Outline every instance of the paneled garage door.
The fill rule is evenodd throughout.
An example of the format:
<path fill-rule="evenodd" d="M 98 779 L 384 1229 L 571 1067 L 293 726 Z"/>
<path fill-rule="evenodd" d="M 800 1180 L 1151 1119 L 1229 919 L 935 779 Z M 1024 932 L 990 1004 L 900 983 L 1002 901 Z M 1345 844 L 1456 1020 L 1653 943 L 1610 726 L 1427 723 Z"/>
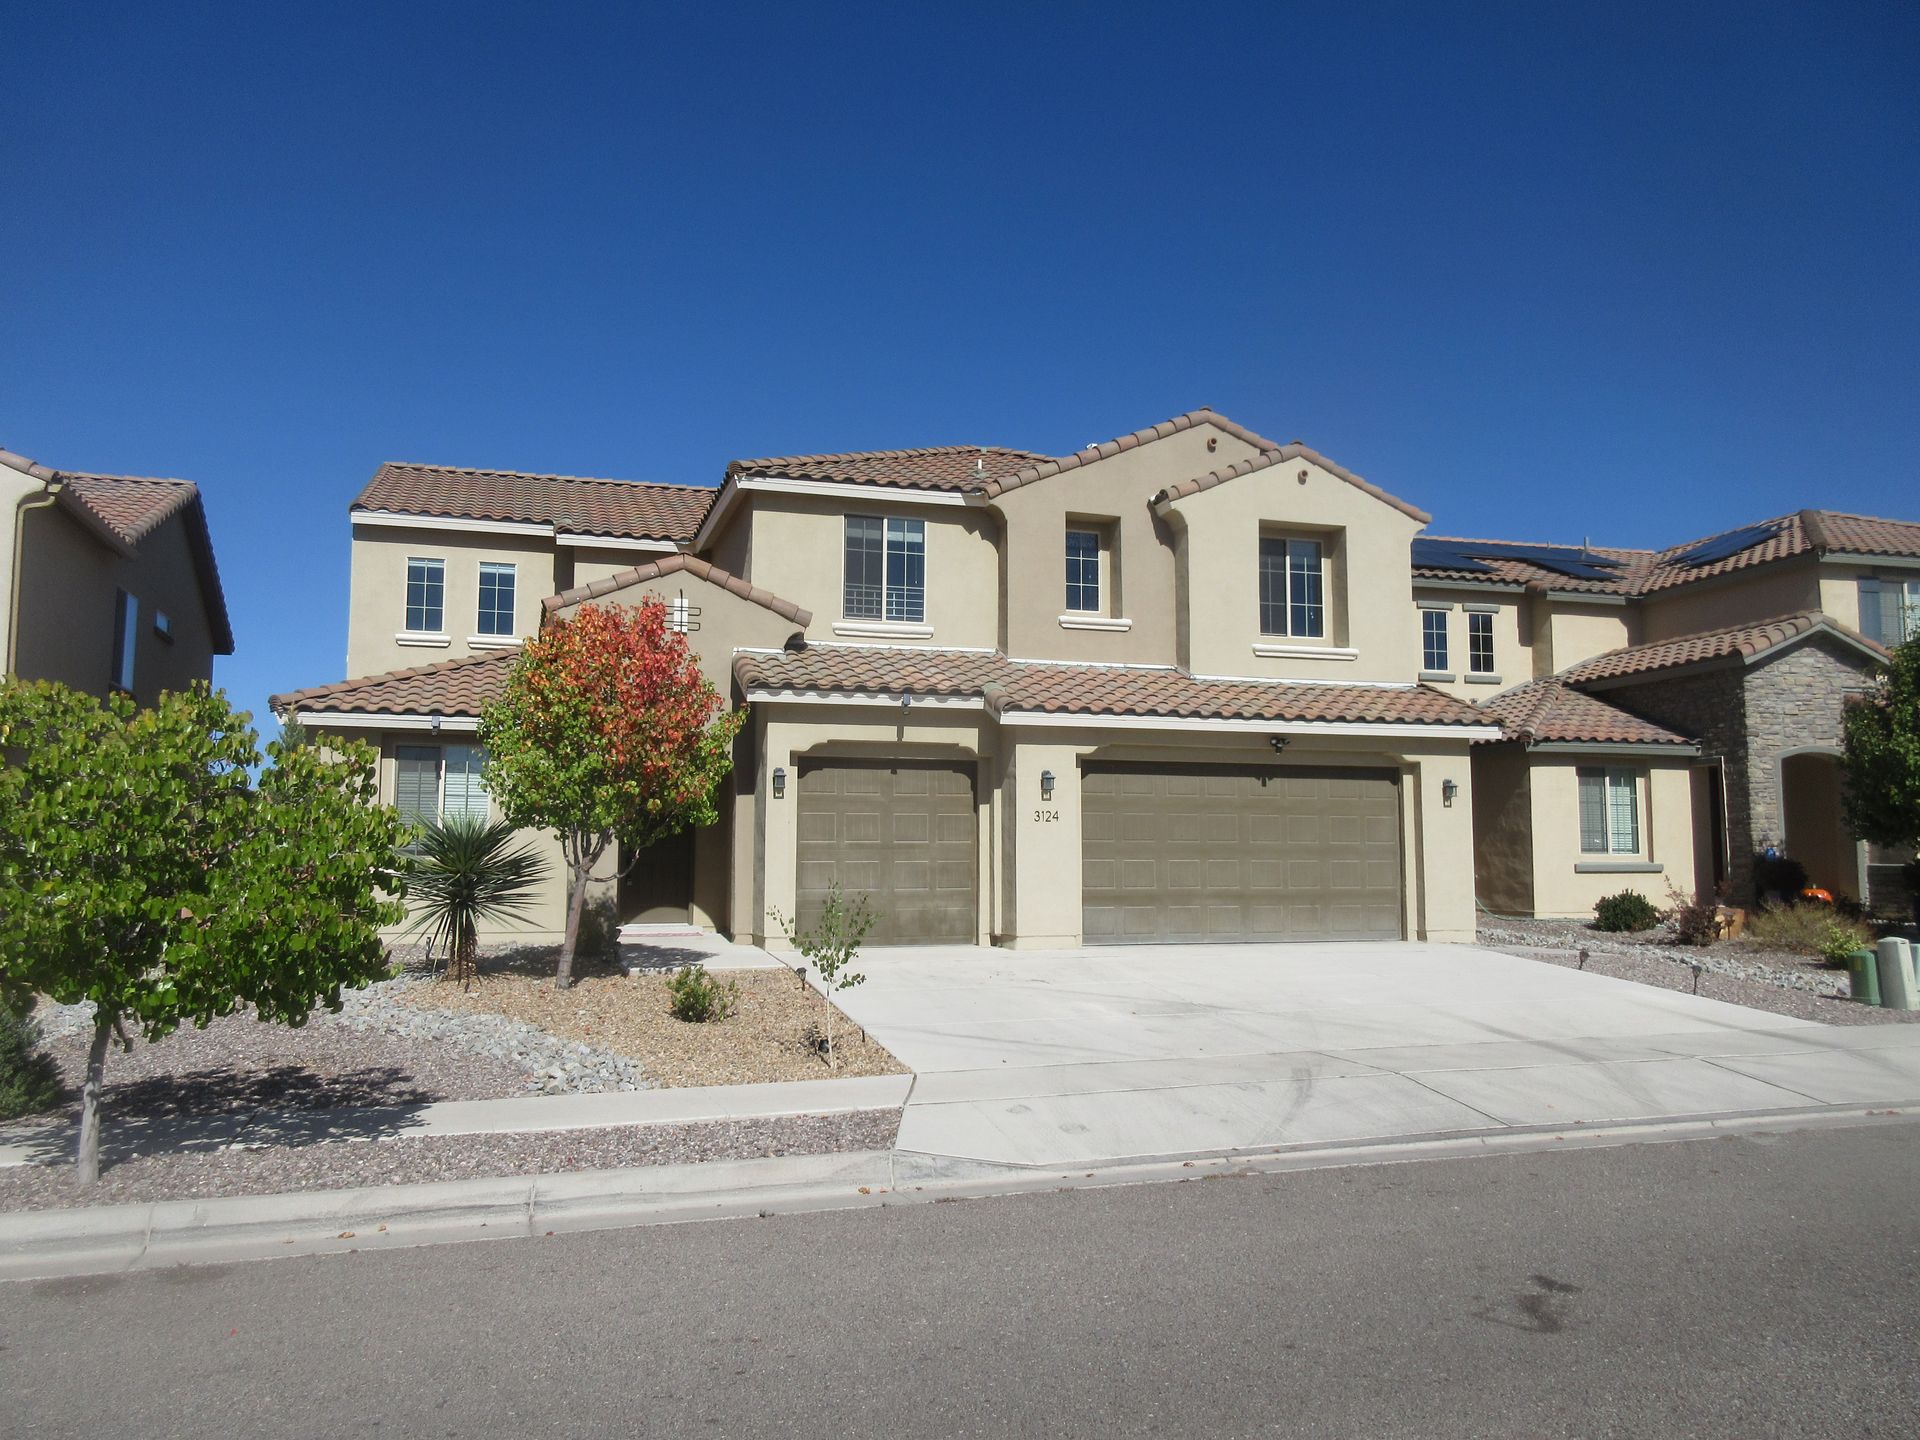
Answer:
<path fill-rule="evenodd" d="M 1385 770 L 1284 767 L 1153 767 L 1089 764 L 1083 776 L 1083 924 L 1087 944 L 1399 938 L 1402 934 L 1402 875 L 1397 775 Z"/>
<path fill-rule="evenodd" d="M 978 838 L 972 765 L 824 760 L 800 763 L 798 789 L 798 912 L 803 929 L 815 923 L 831 882 L 837 879 L 845 892 L 868 894 L 880 920 L 867 939 L 870 944 L 971 943 L 978 939 L 977 872 Z"/>

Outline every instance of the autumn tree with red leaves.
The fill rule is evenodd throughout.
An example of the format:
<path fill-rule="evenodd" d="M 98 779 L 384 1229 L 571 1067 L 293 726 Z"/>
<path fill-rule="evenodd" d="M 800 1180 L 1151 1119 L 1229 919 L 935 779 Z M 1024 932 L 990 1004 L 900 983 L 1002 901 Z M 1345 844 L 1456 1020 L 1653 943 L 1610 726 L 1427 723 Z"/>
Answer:
<path fill-rule="evenodd" d="M 730 711 L 700 670 L 684 635 L 672 629 L 664 602 L 650 596 L 637 606 L 585 606 L 570 618 L 553 620 L 521 649 L 500 698 L 482 711 L 479 739 L 486 748 L 485 784 L 513 825 L 558 832 L 572 887 L 555 988 L 569 987 L 589 878 L 608 853 L 623 845 L 633 857 L 656 841 L 716 820 L 715 790 L 731 768 L 731 745 L 745 719 L 744 712 Z"/>

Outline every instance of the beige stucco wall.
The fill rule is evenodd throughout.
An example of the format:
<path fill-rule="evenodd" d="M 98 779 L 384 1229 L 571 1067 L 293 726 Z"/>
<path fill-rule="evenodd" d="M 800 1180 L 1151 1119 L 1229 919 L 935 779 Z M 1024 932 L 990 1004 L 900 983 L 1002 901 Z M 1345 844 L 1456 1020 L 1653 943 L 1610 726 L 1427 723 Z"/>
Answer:
<path fill-rule="evenodd" d="M 560 546 L 557 551 L 552 593 L 558 593 L 581 586 L 657 561 L 674 552 L 670 550 L 647 550 L 609 546 L 568 546 Z"/>
<path fill-rule="evenodd" d="M 6 647 L 12 621 L 13 589 L 12 583 L 16 528 L 19 518 L 17 507 L 23 500 L 30 500 L 45 493 L 42 484 L 10 466 L 0 464 L 0 667 L 4 667 L 7 656 Z"/>
<path fill-rule="evenodd" d="M 150 704 L 162 691 L 183 689 L 195 680 L 210 680 L 213 672 L 213 640 L 183 516 L 173 516 L 145 538 L 132 558 L 113 551 L 57 506 L 30 511 L 25 517 L 16 669 L 23 677 L 55 680 L 96 695 L 105 695 L 112 681 L 116 591 L 125 590 L 139 601 L 133 689 L 136 700 Z M 172 638 L 164 640 L 153 631 L 156 611 L 168 615 Z"/>
<path fill-rule="evenodd" d="M 1549 668 L 1545 673 L 1553 673 L 1597 655 L 1638 643 L 1638 611 L 1627 605 L 1602 605 L 1546 600 L 1537 602 L 1545 607 L 1549 632 Z"/>
<path fill-rule="evenodd" d="M 1185 660 L 1194 674 L 1345 681 L 1412 681 L 1418 669 L 1417 625 L 1411 603 L 1410 544 L 1421 523 L 1305 459 L 1274 466 L 1180 499 L 1167 508 L 1180 546 L 1186 553 Z M 1327 634 L 1317 641 L 1260 635 L 1258 557 L 1262 530 L 1321 538 L 1326 547 Z M 1273 657 L 1257 653 L 1264 646 L 1299 647 L 1321 655 Z"/>
<path fill-rule="evenodd" d="M 1022 658 L 1173 664 L 1177 654 L 1176 544 L 1172 526 L 1152 514 L 1147 501 L 1165 486 L 1223 468 L 1256 452 L 1253 446 L 1208 423 L 1002 494 L 992 506 L 1004 519 L 1003 575 L 1007 598 L 1002 645 L 1008 654 Z M 1070 516 L 1076 523 L 1095 522 L 1112 536 L 1111 550 L 1102 554 L 1102 618 L 1130 620 L 1127 631 L 1087 629 L 1061 623 L 1065 612 L 1065 534 Z"/>
<path fill-rule="evenodd" d="M 1819 563 L 1810 556 L 1765 565 L 1648 597 L 1642 604 L 1642 640 L 1649 642 L 1818 608 L 1823 600 Z"/>
<path fill-rule="evenodd" d="M 876 487 L 872 493 L 845 499 L 749 491 L 751 509 L 752 584 L 813 613 L 812 638 L 879 639 L 873 622 L 848 622 L 842 615 L 844 576 L 844 520 L 850 513 L 925 521 L 925 622 L 897 634 L 902 643 L 930 646 L 993 649 L 998 644 L 1000 582 L 995 518 L 978 508 L 897 502 Z M 714 563 L 729 567 L 716 553 Z M 882 624 L 879 631 L 900 629 Z"/>
<path fill-rule="evenodd" d="M 1634 889 L 1663 909 L 1668 905 L 1668 885 L 1686 891 L 1695 873 L 1690 774 L 1692 759 L 1643 759 L 1630 756 L 1586 755 L 1532 751 L 1528 757 L 1534 858 L 1534 913 L 1543 917 L 1591 917 L 1594 904 L 1603 896 Z M 1637 856 L 1587 856 L 1580 851 L 1577 768 L 1590 765 L 1626 765 L 1640 772 L 1641 850 Z M 1657 865 L 1659 870 L 1638 872 L 1580 872 L 1576 866 L 1618 862 Z"/>
<path fill-rule="evenodd" d="M 479 566 L 483 561 L 515 564 L 515 633 L 523 638 L 538 633 L 542 600 L 555 592 L 555 547 L 551 538 L 495 535 L 413 528 L 355 525 L 353 531 L 346 675 L 358 677 L 486 652 L 492 647 L 474 645 L 478 616 Z M 405 629 L 407 564 L 414 557 L 442 559 L 445 564 L 444 645 L 403 644 L 395 637 Z"/>
<path fill-rule="evenodd" d="M 1448 669 L 1443 672 L 1418 671 L 1422 681 L 1474 704 L 1533 677 L 1532 636 L 1528 625 L 1533 603 L 1525 597 L 1493 592 L 1472 592 L 1421 587 L 1415 590 L 1406 623 L 1413 631 L 1416 666 L 1424 666 L 1423 611 L 1444 606 L 1448 628 Z M 1468 668 L 1468 616 L 1469 611 L 1483 611 L 1493 616 L 1494 670 L 1490 675 L 1473 675 Z"/>

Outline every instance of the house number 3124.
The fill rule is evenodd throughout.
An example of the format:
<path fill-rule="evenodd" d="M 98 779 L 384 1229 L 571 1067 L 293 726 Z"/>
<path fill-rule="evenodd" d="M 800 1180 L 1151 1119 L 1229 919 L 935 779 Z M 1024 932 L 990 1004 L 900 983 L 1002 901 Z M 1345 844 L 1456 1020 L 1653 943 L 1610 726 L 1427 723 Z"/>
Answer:
<path fill-rule="evenodd" d="M 1039 823 L 1057 823 L 1060 818 L 1060 812 L 1056 809 L 1049 809 L 1043 808 L 1034 810 L 1033 815 L 1034 820 Z"/>

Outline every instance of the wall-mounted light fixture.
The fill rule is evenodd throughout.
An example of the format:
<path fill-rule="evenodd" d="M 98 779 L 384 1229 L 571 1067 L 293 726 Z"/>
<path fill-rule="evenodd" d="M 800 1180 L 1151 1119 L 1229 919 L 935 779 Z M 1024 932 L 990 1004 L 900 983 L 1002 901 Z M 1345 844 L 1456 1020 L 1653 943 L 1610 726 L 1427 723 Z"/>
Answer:
<path fill-rule="evenodd" d="M 1442 780 L 1441 793 L 1444 807 L 1451 808 L 1459 788 L 1457 784 L 1452 778 Z"/>
<path fill-rule="evenodd" d="M 433 713 L 430 718 L 430 725 L 431 729 L 437 732 L 442 728 L 442 716 L 438 713 Z"/>
<path fill-rule="evenodd" d="M 784 767 L 775 767 L 772 773 L 772 794 L 775 799 L 784 798 L 786 787 L 787 773 Z"/>
<path fill-rule="evenodd" d="M 1283 752 L 1290 742 L 1288 737 L 1280 735 L 1270 736 L 1269 744 L 1275 753 Z"/>
<path fill-rule="evenodd" d="M 903 690 L 901 697 L 901 707 L 903 710 L 910 709 L 913 702 L 912 692 L 909 690 Z"/>
<path fill-rule="evenodd" d="M 1041 797 L 1044 802 L 1052 800 L 1056 777 L 1050 770 L 1043 770 L 1040 777 Z"/>

